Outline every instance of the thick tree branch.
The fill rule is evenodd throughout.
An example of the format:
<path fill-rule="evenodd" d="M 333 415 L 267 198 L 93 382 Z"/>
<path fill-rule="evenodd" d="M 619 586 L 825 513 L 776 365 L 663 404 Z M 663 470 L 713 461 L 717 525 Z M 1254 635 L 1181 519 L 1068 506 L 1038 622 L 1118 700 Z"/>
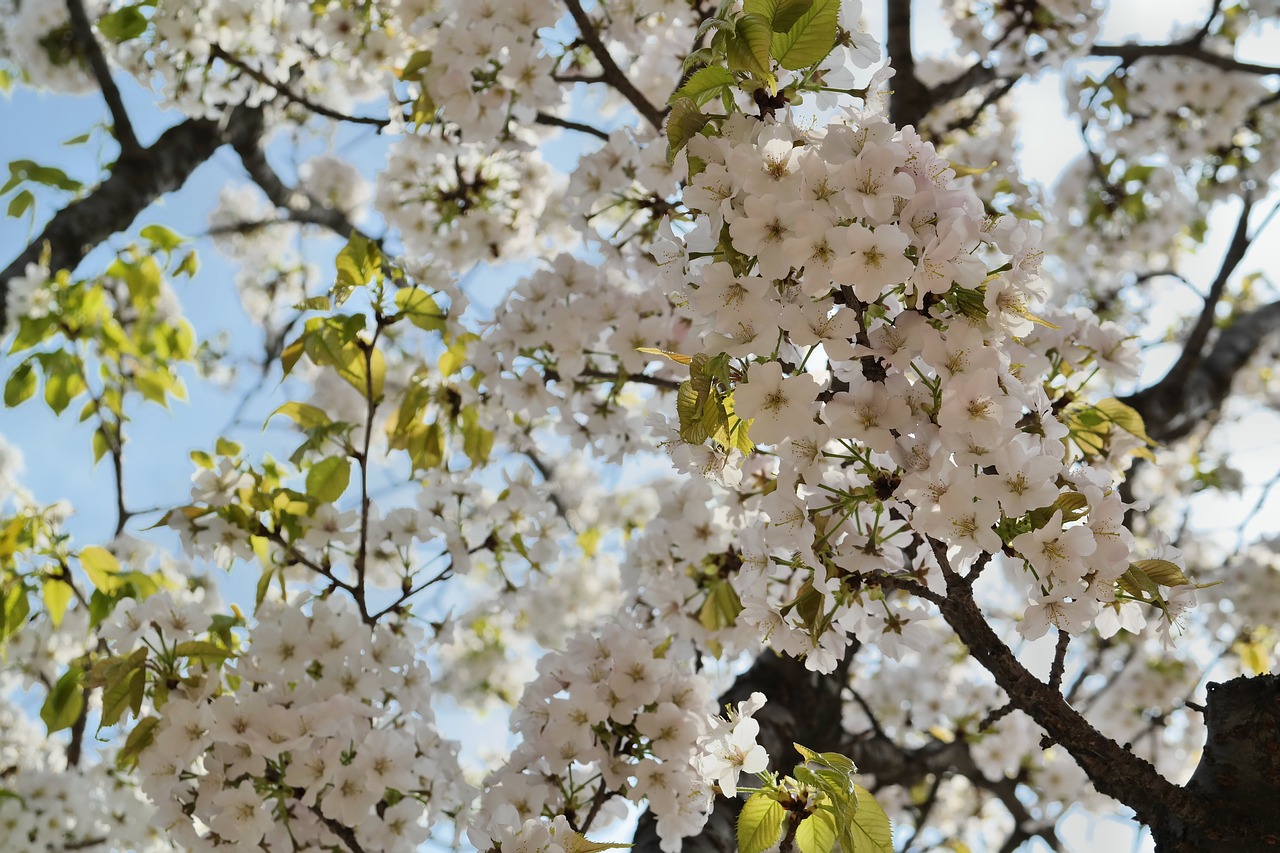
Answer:
<path fill-rule="evenodd" d="M 646 120 L 656 130 L 661 130 L 664 118 L 664 113 L 648 101 L 644 94 L 640 92 L 613 59 L 594 24 L 583 9 L 579 0 L 565 0 L 566 6 L 579 30 L 583 41 L 595 57 L 602 70 L 601 79 L 616 89 Z"/>
<path fill-rule="evenodd" d="M 209 159 L 224 142 L 256 138 L 262 133 L 262 116 L 258 110 L 239 106 L 226 118 L 225 127 L 209 119 L 189 119 L 166 130 L 154 144 L 140 151 L 137 157 L 120 159 L 108 177 L 88 195 L 57 212 L 37 238 L 0 273 L 0 329 L 5 328 L 5 295 L 11 280 L 24 274 L 26 266 L 38 262 L 46 243 L 50 249 L 49 263 L 52 270 L 74 270 L 86 254 L 113 234 L 125 230 L 141 212 L 159 197 L 182 186 L 197 166 Z"/>
<path fill-rule="evenodd" d="M 893 92 L 890 98 L 890 119 L 897 126 L 917 125 L 930 108 L 931 102 L 929 90 L 916 76 L 912 41 L 912 0 L 893 0 L 887 4 L 887 21 L 886 46 L 889 59 L 896 72 L 892 82 Z"/>
<path fill-rule="evenodd" d="M 102 93 L 112 118 L 114 135 L 121 147 L 122 157 L 132 157 L 142 151 L 105 57 L 93 31 L 93 26 L 88 17 L 81 0 L 65 0 L 75 34 Z"/>
<path fill-rule="evenodd" d="M 1017 708 L 1027 714 L 1048 733 L 1049 737 L 1068 751 L 1099 791 L 1133 808 L 1139 821 L 1152 826 L 1174 817 L 1195 825 L 1203 825 L 1210 816 L 1206 804 L 1198 797 L 1163 778 L 1151 764 L 1100 733 L 1077 711 L 1069 705 L 1058 690 L 1033 676 L 997 636 L 974 599 L 971 587 L 948 566 L 944 547 L 937 543 L 934 549 L 946 575 L 948 595 L 941 608 L 944 619 L 968 647 L 971 655 L 989 671 Z"/>

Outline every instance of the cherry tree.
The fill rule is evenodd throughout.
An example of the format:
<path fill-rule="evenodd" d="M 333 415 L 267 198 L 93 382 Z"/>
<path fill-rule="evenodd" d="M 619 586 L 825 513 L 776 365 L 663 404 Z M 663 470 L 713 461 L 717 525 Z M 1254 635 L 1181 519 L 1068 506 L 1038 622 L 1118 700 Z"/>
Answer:
<path fill-rule="evenodd" d="M 9 163 L 7 215 L 32 230 L 0 277 L 5 407 L 79 420 L 80 447 L 52 449 L 35 434 L 0 441 L 0 840 L 6 850 L 413 850 L 427 844 L 593 853 L 632 833 L 637 850 L 1057 850 L 1067 810 L 1131 816 L 1166 851 L 1265 850 L 1280 846 L 1280 682 L 1266 673 L 1280 633 L 1280 556 L 1263 523 L 1278 465 L 1236 457 L 1241 423 L 1265 423 L 1277 393 L 1268 351 L 1280 301 L 1248 255 L 1271 225 L 1280 136 L 1280 68 L 1252 58 L 1276 32 L 1280 7 L 1263 0 L 1213 0 L 1158 40 L 1113 39 L 1101 1 L 894 3 L 864 10 L 858 0 L 653 0 L 646 2 L 383 0 L 0 0 L 0 83 L 93 99 L 78 145 L 97 145 L 91 180 L 33 158 Z M 1047 74 L 1061 81 L 1081 152 L 1049 190 L 1023 169 L 1018 98 Z M 42 502 L 23 475 L 23 454 L 76 454 L 111 473 L 113 506 L 85 506 L 87 492 Z M 165 409 L 238 398 L 236 415 L 159 462 Z M 244 308 L 233 338 L 196 334 L 192 290 L 232 286 Z M 476 749 L 449 719 L 488 711 L 509 721 L 510 744 Z M 209 210 L 203 235 L 180 234 L 163 203 L 166 196 Z M 135 503 L 143 463 L 172 485 L 162 506 Z M 213 182 L 195 172 L 228 148 L 242 174 Z M 1229 501 L 1244 508 L 1225 532 L 1201 521 Z M 344 156 L 352 138 L 378 147 L 377 159 Z"/>

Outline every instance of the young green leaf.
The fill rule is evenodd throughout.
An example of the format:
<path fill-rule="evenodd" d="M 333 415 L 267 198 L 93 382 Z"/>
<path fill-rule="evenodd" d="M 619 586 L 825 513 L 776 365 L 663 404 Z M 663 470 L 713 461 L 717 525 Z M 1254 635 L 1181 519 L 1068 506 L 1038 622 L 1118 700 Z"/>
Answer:
<path fill-rule="evenodd" d="M 744 805 L 739 815 L 737 825 L 737 837 L 739 853 L 762 853 L 778 842 L 786 815 L 786 811 L 780 803 L 763 792 L 758 792 L 751 795 Z"/>
<path fill-rule="evenodd" d="M 810 8 L 796 19 L 793 25 L 785 32 L 773 33 L 769 53 L 784 69 L 797 70 L 812 66 L 822 61 L 834 48 L 838 30 L 839 0 L 814 0 Z"/>
<path fill-rule="evenodd" d="M 310 468 L 306 480 L 307 495 L 323 502 L 334 502 L 343 494 L 349 482 L 350 472 L 350 464 L 346 458 L 333 456 L 322 459 Z"/>

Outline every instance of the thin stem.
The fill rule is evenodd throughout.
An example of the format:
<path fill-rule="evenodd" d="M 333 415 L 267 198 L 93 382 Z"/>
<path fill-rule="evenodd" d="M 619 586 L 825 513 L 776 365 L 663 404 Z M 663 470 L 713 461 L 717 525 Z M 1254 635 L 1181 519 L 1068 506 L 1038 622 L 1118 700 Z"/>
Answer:
<path fill-rule="evenodd" d="M 535 123 L 547 126 L 551 126 L 575 131 L 591 135 L 604 141 L 608 141 L 609 133 L 590 125 L 565 119 L 542 112 L 538 112 L 535 117 Z"/>
<path fill-rule="evenodd" d="M 304 96 L 290 90 L 287 85 L 272 79 L 262 72 L 215 44 L 211 48 L 211 55 L 228 63 L 261 84 L 272 88 L 287 100 L 318 115 L 339 121 L 372 126 L 382 130 L 390 124 L 390 119 L 349 115 L 317 103 Z"/>

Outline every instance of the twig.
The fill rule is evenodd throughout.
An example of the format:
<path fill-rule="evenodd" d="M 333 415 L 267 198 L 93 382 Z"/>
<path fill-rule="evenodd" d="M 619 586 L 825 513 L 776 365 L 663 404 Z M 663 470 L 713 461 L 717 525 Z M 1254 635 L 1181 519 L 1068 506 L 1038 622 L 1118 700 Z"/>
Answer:
<path fill-rule="evenodd" d="M 601 80 L 612 86 L 642 115 L 655 130 L 661 130 L 665 114 L 649 102 L 614 61 L 593 23 L 583 9 L 579 0 L 565 0 L 566 6 L 580 32 L 583 41 L 595 57 L 602 69 Z"/>
<path fill-rule="evenodd" d="M 609 140 L 609 134 L 601 129 L 586 124 L 568 120 L 542 112 L 537 112 L 534 123 L 548 126 L 552 126 L 588 134 L 605 141 Z"/>
<path fill-rule="evenodd" d="M 1053 661 L 1051 666 L 1048 685 L 1056 691 L 1060 691 L 1065 668 L 1066 653 L 1071 639 L 1070 633 L 1059 628 Z"/>
<path fill-rule="evenodd" d="M 65 0 L 74 31 L 104 98 L 112 118 L 115 137 L 122 148 L 122 156 L 134 157 L 142 150 L 134 132 L 120 93 L 112 77 L 109 66 L 93 31 L 93 26 L 88 17 L 81 0 Z"/>
<path fill-rule="evenodd" d="M 215 44 L 211 46 L 211 55 L 224 61 L 243 72 L 259 83 L 272 88 L 287 100 L 316 114 L 339 121 L 374 126 L 380 130 L 386 128 L 390 123 L 389 119 L 349 115 L 315 102 L 293 91 L 284 83 L 273 80 L 262 72 Z"/>
<path fill-rule="evenodd" d="M 1192 59 L 1222 70 L 1247 73 L 1265 76 L 1280 74 L 1280 67 L 1242 61 L 1205 50 L 1194 40 L 1160 44 L 1125 43 L 1112 45 L 1094 44 L 1090 55 L 1097 57 L 1118 58 L 1127 64 L 1146 57 L 1174 56 Z"/>

